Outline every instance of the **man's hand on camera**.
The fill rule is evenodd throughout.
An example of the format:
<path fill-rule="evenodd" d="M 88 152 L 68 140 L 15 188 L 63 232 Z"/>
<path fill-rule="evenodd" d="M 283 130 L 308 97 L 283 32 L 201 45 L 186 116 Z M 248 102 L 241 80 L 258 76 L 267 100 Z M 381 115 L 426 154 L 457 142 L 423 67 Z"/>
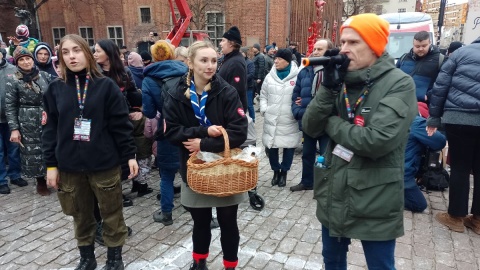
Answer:
<path fill-rule="evenodd" d="M 329 64 L 324 67 L 323 76 L 323 80 L 322 85 L 328 89 L 332 91 L 332 93 L 337 94 L 342 90 L 342 87 L 350 60 L 346 55 L 341 54 L 333 55 L 330 52 L 331 58 Z M 330 50 L 326 51 L 329 52 Z"/>

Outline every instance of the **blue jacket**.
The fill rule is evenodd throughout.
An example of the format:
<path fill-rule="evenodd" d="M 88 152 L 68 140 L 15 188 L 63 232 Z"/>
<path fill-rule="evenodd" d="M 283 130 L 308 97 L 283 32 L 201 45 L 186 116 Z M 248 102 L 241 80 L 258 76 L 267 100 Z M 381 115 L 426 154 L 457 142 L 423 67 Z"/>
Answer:
<path fill-rule="evenodd" d="M 429 109 L 431 117 L 428 120 L 428 126 L 440 127 L 440 116 L 445 124 L 457 124 L 475 126 L 480 126 L 480 79 L 479 75 L 480 59 L 480 38 L 469 45 L 456 50 L 449 58 L 442 67 L 440 74 L 431 92 L 431 96 Z"/>
<path fill-rule="evenodd" d="M 157 112 L 162 112 L 163 105 L 162 88 L 161 90 L 155 79 L 161 80 L 170 77 L 182 76 L 186 74 L 188 70 L 186 65 L 182 62 L 174 60 L 167 60 L 165 61 L 157 62 L 147 66 L 144 70 L 144 79 L 142 85 L 142 102 L 144 115 L 149 118 L 155 118 Z M 157 164 L 160 169 L 179 169 L 179 152 L 178 147 L 170 144 L 166 139 L 162 138 L 157 140 Z M 164 126 L 163 115 L 158 122 L 158 130 L 163 132 Z"/>
<path fill-rule="evenodd" d="M 425 97 L 429 92 L 432 88 L 435 81 L 440 70 L 439 65 L 440 50 L 437 47 L 432 45 L 431 49 L 424 57 L 420 58 L 413 53 L 413 48 L 411 51 L 400 58 L 396 65 L 399 68 L 407 74 L 411 76 L 415 82 L 416 90 L 417 101 L 426 102 Z"/>
<path fill-rule="evenodd" d="M 307 66 L 301 70 L 297 76 L 296 84 L 293 90 L 292 99 L 292 110 L 293 116 L 299 123 L 299 127 L 302 131 L 302 117 L 305 112 L 308 105 L 312 99 L 312 85 L 314 78 L 314 72 L 312 66 Z M 296 105 L 295 102 L 299 96 L 302 100 L 300 106 Z"/>
<path fill-rule="evenodd" d="M 253 90 L 254 86 L 254 80 L 255 66 L 253 62 L 247 57 L 246 56 L 245 60 L 247 68 L 247 89 L 249 90 Z"/>
<path fill-rule="evenodd" d="M 143 82 L 144 77 L 143 72 L 144 68 L 142 67 L 138 67 L 128 66 L 128 68 L 131 72 L 133 76 L 133 78 L 137 87 L 141 89 Z"/>
<path fill-rule="evenodd" d="M 432 136 L 428 136 L 426 129 L 426 119 L 420 116 L 416 116 L 410 127 L 410 132 L 407 143 L 405 153 L 405 165 L 404 184 L 404 188 L 407 189 L 416 187 L 415 177 L 421 166 L 421 156 L 427 147 L 434 151 L 440 150 L 444 148 L 446 144 L 446 138 L 441 132 L 435 132 Z"/>

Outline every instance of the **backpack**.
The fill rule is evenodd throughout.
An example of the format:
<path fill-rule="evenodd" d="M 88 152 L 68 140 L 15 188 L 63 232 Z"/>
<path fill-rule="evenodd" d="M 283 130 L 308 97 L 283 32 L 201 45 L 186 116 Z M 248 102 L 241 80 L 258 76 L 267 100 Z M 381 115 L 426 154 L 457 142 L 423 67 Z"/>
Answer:
<path fill-rule="evenodd" d="M 443 167 L 443 158 L 441 150 L 439 151 L 435 151 L 427 149 L 425 153 L 422 157 L 422 167 L 417 175 L 417 182 L 419 185 L 424 187 L 427 191 L 431 190 L 438 191 L 442 191 L 449 187 L 449 175 L 447 171 Z"/>
<path fill-rule="evenodd" d="M 169 77 L 161 79 L 153 78 L 152 79 L 156 82 L 158 86 L 161 90 L 160 101 L 159 99 L 158 104 L 162 104 L 161 105 L 163 109 L 163 105 L 165 98 L 165 96 L 169 90 L 174 88 L 180 81 L 182 77 L 183 76 L 177 76 L 173 77 Z M 164 120 L 162 112 L 160 112 L 160 117 L 158 120 L 158 124 L 156 132 L 154 136 L 155 141 L 156 140 L 162 140 L 164 137 Z"/>

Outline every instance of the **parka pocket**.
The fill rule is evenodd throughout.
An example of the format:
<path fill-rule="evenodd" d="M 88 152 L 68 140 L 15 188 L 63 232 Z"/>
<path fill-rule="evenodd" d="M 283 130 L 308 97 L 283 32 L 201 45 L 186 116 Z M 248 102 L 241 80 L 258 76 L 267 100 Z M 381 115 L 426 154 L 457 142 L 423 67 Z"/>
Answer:
<path fill-rule="evenodd" d="M 329 182 L 329 178 L 331 170 L 330 168 L 322 168 L 314 166 L 314 199 L 317 200 L 318 204 L 325 210 L 327 209 L 328 199 Z"/>
<path fill-rule="evenodd" d="M 358 218 L 381 219 L 389 219 L 394 217 L 403 210 L 403 175 L 400 168 L 368 168 L 366 169 L 348 169 L 347 183 L 349 190 L 349 194 L 348 204 L 349 210 L 349 216 Z"/>
<path fill-rule="evenodd" d="M 75 189 L 73 186 L 69 186 L 61 185 L 57 193 L 58 198 L 63 212 L 66 215 L 72 216 L 76 214 L 78 209 L 78 208 L 76 204 L 75 195 Z"/>
<path fill-rule="evenodd" d="M 110 170 L 106 172 L 98 173 L 95 177 L 96 179 L 95 184 L 97 188 L 96 192 L 100 210 L 102 215 L 110 214 L 116 211 L 121 208 L 122 204 L 122 191 L 120 179 L 120 169 L 116 168 L 115 170 Z"/>

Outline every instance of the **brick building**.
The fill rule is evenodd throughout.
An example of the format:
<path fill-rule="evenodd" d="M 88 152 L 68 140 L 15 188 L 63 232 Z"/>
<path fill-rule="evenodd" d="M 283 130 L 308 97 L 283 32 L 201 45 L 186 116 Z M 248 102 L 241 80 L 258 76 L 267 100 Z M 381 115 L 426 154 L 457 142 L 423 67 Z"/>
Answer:
<path fill-rule="evenodd" d="M 105 0 L 101 1 L 81 0 L 50 0 L 39 9 L 39 20 L 43 40 L 51 44 L 57 44 L 63 35 L 70 33 L 76 33 L 86 38 L 92 45 L 96 40 L 107 38 L 115 40 L 119 45 L 126 44 L 130 49 L 136 48 L 138 43 L 147 41 L 148 32 L 157 32 L 160 38 L 165 38 L 168 32 L 173 27 L 168 0 Z M 193 21 L 190 25 L 191 30 L 199 29 L 208 30 L 213 42 L 218 43 L 223 33 L 233 25 L 237 25 L 241 32 L 244 44 L 251 46 L 255 43 L 259 43 L 263 46 L 276 42 L 278 47 L 286 47 L 291 40 L 299 43 L 299 50 L 304 53 L 307 49 L 307 37 L 311 34 L 306 30 L 316 18 L 314 1 L 296 0 L 246 0 L 242 1 L 230 0 L 187 0 L 193 15 Z M 334 21 L 337 21 L 337 32 L 341 23 L 341 13 L 344 3 L 340 0 L 329 1 L 325 6 L 322 34 L 329 38 L 333 31 Z"/>

